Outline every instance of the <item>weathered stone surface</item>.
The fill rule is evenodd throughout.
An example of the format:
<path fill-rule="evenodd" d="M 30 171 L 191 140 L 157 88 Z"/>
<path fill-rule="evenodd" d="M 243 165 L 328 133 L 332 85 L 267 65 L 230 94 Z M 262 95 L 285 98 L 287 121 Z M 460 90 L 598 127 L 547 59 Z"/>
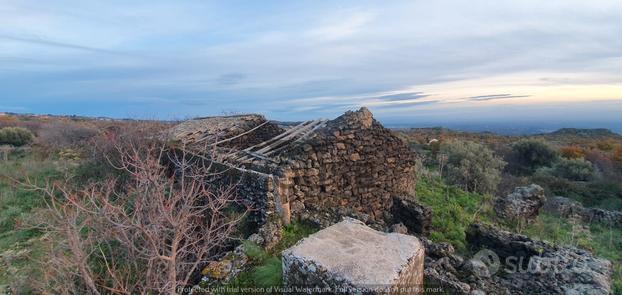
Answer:
<path fill-rule="evenodd" d="M 393 197 L 393 205 L 391 210 L 395 223 L 402 222 L 410 233 L 427 236 L 430 232 L 432 217 L 432 213 L 431 209 L 416 202 L 410 197 Z"/>
<path fill-rule="evenodd" d="M 598 208 L 589 208 L 583 207 L 580 203 L 564 197 L 556 196 L 546 202 L 543 208 L 546 212 L 563 217 L 577 217 L 584 222 L 589 223 L 593 222 L 615 227 L 622 226 L 622 211 L 611 211 Z"/>
<path fill-rule="evenodd" d="M 391 227 L 391 232 L 396 233 L 402 234 L 406 234 L 408 233 L 408 229 L 406 227 L 403 223 L 396 223 L 398 224 L 393 224 Z"/>
<path fill-rule="evenodd" d="M 512 256 L 519 257 L 529 257 L 537 255 L 544 252 L 550 252 L 556 250 L 553 246 L 545 242 L 531 239 L 524 235 L 515 234 L 507 231 L 499 230 L 492 226 L 481 224 L 472 224 L 466 232 L 466 238 L 469 245 L 479 248 L 484 248 L 492 250 L 502 259 Z"/>
<path fill-rule="evenodd" d="M 393 287 L 413 287 L 403 294 L 415 294 L 422 285 L 423 275 L 424 249 L 422 244 L 416 237 L 394 233 L 385 233 L 373 230 L 358 220 L 347 218 L 341 222 L 320 231 L 304 239 L 299 243 L 283 252 L 283 261 L 284 283 L 286 288 L 307 287 L 326 287 L 332 290 L 345 290 L 344 294 L 361 294 L 356 292 L 363 290 L 371 292 L 364 294 L 375 294 Z"/>
<path fill-rule="evenodd" d="M 611 293 L 611 263 L 605 260 L 594 258 L 589 252 L 577 249 L 569 248 L 562 248 L 557 251 L 543 253 L 542 256 L 533 256 L 530 261 L 531 265 L 534 270 L 525 272 L 515 272 L 503 278 L 502 282 L 509 290 L 516 290 L 518 294 L 597 294 L 606 295 Z M 522 290 L 529 290 L 528 292 Z"/>
<path fill-rule="evenodd" d="M 437 258 L 446 257 L 450 256 L 455 254 L 455 249 L 451 244 L 443 242 L 441 243 L 434 243 L 430 240 L 425 238 L 421 238 L 421 240 L 424 245 L 426 249 L 426 255 Z"/>
<path fill-rule="evenodd" d="M 596 258 L 588 251 L 571 247 L 558 247 L 542 241 L 531 240 L 526 236 L 503 231 L 487 225 L 473 224 L 467 232 L 467 239 L 473 247 L 487 249 L 495 253 L 500 259 L 502 276 L 494 277 L 495 281 L 506 288 L 513 294 L 609 294 L 611 290 L 611 283 L 612 265 L 608 260 Z M 478 280 L 487 281 L 480 276 Z"/>
<path fill-rule="evenodd" d="M 535 184 L 524 187 L 517 187 L 514 192 L 504 197 L 500 197 L 495 200 L 495 210 L 498 216 L 503 218 L 520 219 L 534 219 L 538 214 L 540 209 L 546 200 L 543 189 L 539 186 Z"/>
<path fill-rule="evenodd" d="M 530 239 L 525 236 L 504 231 L 488 225 L 474 224 L 467 230 L 467 240 L 474 251 L 480 250 L 470 259 L 464 259 L 453 252 L 451 248 L 423 239 L 422 241 L 426 248 L 425 276 L 428 287 L 440 287 L 451 294 L 609 294 L 611 287 L 611 262 L 596 258 L 590 252 L 570 247 L 558 247 L 545 242 Z"/>
<path fill-rule="evenodd" d="M 425 238 L 420 238 L 426 249 L 426 254 L 424 270 L 426 283 L 428 287 L 435 288 L 440 288 L 441 293 L 458 294 L 472 294 L 476 286 L 472 286 L 463 278 L 469 275 L 464 272 L 459 272 L 463 269 L 464 259 L 460 256 L 456 255 L 453 246 L 447 243 L 435 243 Z M 503 294 L 503 292 L 497 292 L 494 294 Z"/>
<path fill-rule="evenodd" d="M 470 259 L 465 262 L 462 267 L 464 271 L 468 273 L 470 275 L 481 278 L 489 278 L 490 276 L 489 270 L 487 265 L 483 262 L 480 260 L 474 259 Z"/>

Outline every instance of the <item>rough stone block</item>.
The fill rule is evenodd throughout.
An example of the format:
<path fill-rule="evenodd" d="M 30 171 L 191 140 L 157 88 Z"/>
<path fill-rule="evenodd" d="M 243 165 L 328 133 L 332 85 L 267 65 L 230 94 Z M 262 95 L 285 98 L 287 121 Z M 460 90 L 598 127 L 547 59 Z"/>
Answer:
<path fill-rule="evenodd" d="M 495 200 L 495 211 L 499 217 L 515 219 L 518 218 L 523 218 L 529 220 L 535 219 L 539 213 L 540 208 L 544 205 L 546 199 L 543 188 L 536 184 L 532 184 L 528 186 L 515 188 L 514 192 L 504 197 L 500 197 Z"/>
<path fill-rule="evenodd" d="M 313 294 L 320 292 L 347 294 L 420 294 L 423 281 L 424 247 L 416 237 L 397 233 L 385 233 L 374 230 L 356 219 L 347 218 L 340 222 L 312 235 L 283 252 L 283 271 L 284 283 L 286 290 L 298 294 L 302 293 Z"/>

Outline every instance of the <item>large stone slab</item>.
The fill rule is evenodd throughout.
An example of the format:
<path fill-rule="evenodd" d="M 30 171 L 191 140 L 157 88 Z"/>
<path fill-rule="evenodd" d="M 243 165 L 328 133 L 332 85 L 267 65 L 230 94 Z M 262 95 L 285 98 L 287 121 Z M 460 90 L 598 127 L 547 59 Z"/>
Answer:
<path fill-rule="evenodd" d="M 320 231 L 304 239 L 292 247 L 283 252 L 283 273 L 285 289 L 292 293 L 310 293 L 371 294 L 389 293 L 402 294 L 418 294 L 423 284 L 424 246 L 416 237 L 397 233 L 385 233 L 377 231 L 354 219 L 347 218 L 341 222 Z"/>

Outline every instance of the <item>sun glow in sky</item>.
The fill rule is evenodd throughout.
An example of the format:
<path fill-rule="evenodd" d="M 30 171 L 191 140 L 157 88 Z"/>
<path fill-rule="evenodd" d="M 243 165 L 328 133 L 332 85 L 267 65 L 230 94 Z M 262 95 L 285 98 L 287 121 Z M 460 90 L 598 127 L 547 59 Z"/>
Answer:
<path fill-rule="evenodd" d="M 447 122 L 524 121 L 570 120 L 622 125 L 622 20 L 622 2 L 615 0 L 586 1 L 566 0 L 536 1 L 267 1 L 25 1 L 0 0 L 0 111 L 172 119 L 232 112 L 259 112 L 279 120 L 298 120 L 319 117 L 333 117 L 346 110 L 367 105 L 382 121 L 400 123 L 443 124 Z"/>

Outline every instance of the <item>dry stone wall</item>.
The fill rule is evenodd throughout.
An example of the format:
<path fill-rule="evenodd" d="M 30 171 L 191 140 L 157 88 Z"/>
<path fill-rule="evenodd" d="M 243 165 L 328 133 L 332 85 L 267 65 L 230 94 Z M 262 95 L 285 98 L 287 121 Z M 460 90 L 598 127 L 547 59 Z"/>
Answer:
<path fill-rule="evenodd" d="M 275 229 L 275 224 L 280 225 L 280 216 L 278 211 L 278 207 L 280 202 L 276 190 L 278 181 L 273 175 L 256 171 L 237 168 L 233 168 L 220 164 L 214 164 L 214 170 L 219 172 L 214 184 L 218 186 L 228 187 L 233 186 L 236 194 L 243 204 L 250 210 L 245 219 L 246 230 L 248 234 L 259 233 L 259 237 L 255 238 L 257 243 L 264 246 L 268 246 L 279 238 L 279 228 Z"/>
<path fill-rule="evenodd" d="M 323 225 L 328 225 L 338 221 L 343 216 L 351 216 L 360 219 L 373 226 L 386 227 L 391 217 L 392 196 L 408 194 L 414 184 L 414 170 L 415 156 L 403 142 L 375 120 L 366 108 L 354 112 L 348 112 L 336 119 L 328 122 L 327 126 L 316 132 L 315 136 L 295 146 L 284 155 L 288 159 L 281 175 L 281 182 L 288 185 L 287 197 L 291 207 L 292 215 L 311 219 Z"/>
<path fill-rule="evenodd" d="M 547 212 L 563 217 L 569 218 L 570 217 L 577 217 L 587 223 L 598 223 L 613 227 L 622 227 L 622 211 L 610 211 L 598 208 L 588 208 L 581 205 L 580 203 L 564 197 L 557 196 L 552 198 L 544 205 L 543 209 Z"/>

